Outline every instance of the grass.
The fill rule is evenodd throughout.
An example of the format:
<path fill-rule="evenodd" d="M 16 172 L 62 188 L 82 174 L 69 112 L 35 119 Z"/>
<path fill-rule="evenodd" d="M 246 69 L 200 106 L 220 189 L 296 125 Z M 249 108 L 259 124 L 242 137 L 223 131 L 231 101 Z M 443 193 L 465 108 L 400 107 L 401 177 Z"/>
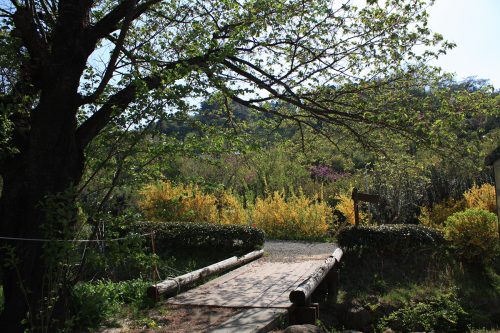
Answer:
<path fill-rule="evenodd" d="M 95 329 L 102 325 L 114 327 L 118 326 L 118 319 L 131 313 L 140 313 L 141 309 L 146 308 L 152 304 L 147 298 L 145 293 L 147 288 L 152 282 L 140 279 L 135 280 L 116 282 L 104 280 L 93 282 L 81 282 L 75 285 L 73 289 L 73 306 L 75 314 L 73 326 L 82 329 Z"/>
<path fill-rule="evenodd" d="M 431 282 L 427 284 L 419 284 L 411 283 L 406 286 L 407 287 L 401 286 L 389 289 L 385 294 L 382 294 L 379 298 L 380 302 L 390 303 L 395 304 L 400 304 L 407 303 L 413 300 L 422 300 L 436 297 L 443 293 L 443 291 L 448 290 L 449 286 L 444 285 Z"/>

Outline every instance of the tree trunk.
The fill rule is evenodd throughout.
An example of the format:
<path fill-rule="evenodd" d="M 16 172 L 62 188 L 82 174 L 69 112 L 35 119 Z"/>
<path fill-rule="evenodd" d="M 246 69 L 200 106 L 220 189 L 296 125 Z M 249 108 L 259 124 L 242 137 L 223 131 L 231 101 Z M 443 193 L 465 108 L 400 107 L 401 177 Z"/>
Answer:
<path fill-rule="evenodd" d="M 47 230 L 55 228 L 60 221 L 54 221 L 54 211 L 50 212 L 42 206 L 47 197 L 65 192 L 80 181 L 83 170 L 83 152 L 76 139 L 76 115 L 77 109 L 75 84 L 56 78 L 54 88 L 42 93 L 40 101 L 31 118 L 31 129 L 27 147 L 6 163 L 3 175 L 3 189 L 0 201 L 0 235 L 21 238 L 47 238 Z M 47 287 L 43 282 L 48 258 L 43 255 L 46 242 L 17 241 L 2 241 L 3 248 L 0 253 L 1 263 L 8 263 L 2 270 L 2 283 L 4 291 L 4 310 L 0 319 L 3 329 L 7 332 L 23 332 L 27 325 L 34 331 L 43 331 L 47 323 L 42 321 L 40 314 L 47 310 L 41 302 L 42 298 L 47 296 Z M 75 197 L 57 197 L 53 203 L 64 204 L 63 208 L 74 212 Z M 57 232 L 49 237 L 62 238 L 67 230 L 61 228 Z M 66 222 L 70 229 L 74 220 Z M 73 93 L 67 91 L 73 87 Z"/>

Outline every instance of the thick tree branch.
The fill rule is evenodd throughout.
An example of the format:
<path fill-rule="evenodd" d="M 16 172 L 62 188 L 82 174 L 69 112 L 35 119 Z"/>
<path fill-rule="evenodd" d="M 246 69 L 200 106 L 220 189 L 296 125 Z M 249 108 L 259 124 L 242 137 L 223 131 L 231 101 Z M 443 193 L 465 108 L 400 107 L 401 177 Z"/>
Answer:
<path fill-rule="evenodd" d="M 80 29 L 85 28 L 90 22 L 90 10 L 94 3 L 94 0 L 59 0 L 57 7 L 57 25 L 58 23 L 57 29 L 63 31 L 69 29 L 76 31 L 80 31 Z"/>
<path fill-rule="evenodd" d="M 48 47 L 37 29 L 36 23 L 32 14 L 32 10 L 26 7 L 19 7 L 13 15 L 14 24 L 16 28 L 15 35 L 18 35 L 29 52 L 31 60 L 31 65 L 38 67 L 42 63 L 46 61 L 48 56 Z"/>
<path fill-rule="evenodd" d="M 128 8 L 128 12 L 125 18 L 113 51 L 102 79 L 99 85 L 95 91 L 90 95 L 83 98 L 82 104 L 85 104 L 93 102 L 99 98 L 99 97 L 104 91 L 110 80 L 111 79 L 116 68 L 117 61 L 121 51 L 123 48 L 126 36 L 131 24 L 132 20 L 132 14 L 135 8 L 135 7 Z"/>
<path fill-rule="evenodd" d="M 132 16 L 132 20 L 136 19 L 148 10 L 154 5 L 162 1 L 160 0 L 149 0 L 142 3 L 138 5 L 138 0 L 124 0 L 106 15 L 99 21 L 97 22 L 89 29 L 88 34 L 93 43 L 105 37 L 112 32 L 118 29 L 120 23 L 127 15 L 128 11 L 130 7 L 136 7 Z"/>
<path fill-rule="evenodd" d="M 82 124 L 80 126 L 77 131 L 77 139 L 82 149 L 106 126 L 113 116 L 119 114 L 125 110 L 131 103 L 135 101 L 139 89 L 143 89 L 152 90 L 160 88 L 164 84 L 161 73 L 160 74 L 149 76 L 145 78 L 136 80 L 110 97 L 98 111 L 97 111 Z M 168 63 L 161 66 L 163 72 L 175 69 L 179 66 L 192 66 L 193 68 L 204 65 L 209 62 L 211 55 L 217 51 L 213 50 L 204 55 Z"/>
<path fill-rule="evenodd" d="M 119 114 L 125 110 L 135 99 L 141 83 L 145 85 L 148 90 L 156 89 L 160 86 L 162 79 L 158 76 L 152 76 L 133 82 L 109 98 L 107 102 L 78 128 L 77 133 L 77 138 L 82 148 L 86 146 L 107 124 L 115 114 Z"/>

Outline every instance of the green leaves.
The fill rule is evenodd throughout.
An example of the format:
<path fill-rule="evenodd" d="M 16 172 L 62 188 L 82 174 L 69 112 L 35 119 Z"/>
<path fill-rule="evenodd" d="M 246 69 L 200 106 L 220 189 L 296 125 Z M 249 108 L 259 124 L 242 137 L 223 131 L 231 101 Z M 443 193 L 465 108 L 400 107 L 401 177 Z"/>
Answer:
<path fill-rule="evenodd" d="M 466 330 L 470 319 L 468 314 L 463 308 L 457 295 L 457 291 L 451 289 L 451 291 L 419 301 L 406 302 L 403 307 L 395 311 L 381 320 L 378 325 L 378 330 L 383 331 L 389 327 L 395 330 L 408 331 L 426 331 L 449 332 L 460 332 Z"/>
<path fill-rule="evenodd" d="M 374 253 L 382 254 L 384 253 L 390 256 L 395 256 L 398 252 L 403 251 L 407 254 L 413 251 L 419 251 L 426 248 L 437 248 L 445 244 L 443 235 L 437 230 L 423 226 L 406 224 L 387 224 L 379 226 L 360 226 L 356 227 L 352 226 L 345 229 L 340 232 L 338 238 L 339 246 L 350 250 L 363 248 Z"/>
<path fill-rule="evenodd" d="M 233 225 L 224 225 L 212 224 L 201 221 L 199 223 L 187 222 L 140 222 L 134 228 L 138 233 L 151 232 L 155 232 L 155 238 L 157 241 L 157 247 L 159 251 L 166 251 L 170 249 L 188 249 L 191 251 L 210 251 L 216 249 L 223 252 L 232 253 L 238 252 L 242 253 L 254 250 L 260 248 L 264 242 L 264 233 L 260 230 L 249 226 Z"/>

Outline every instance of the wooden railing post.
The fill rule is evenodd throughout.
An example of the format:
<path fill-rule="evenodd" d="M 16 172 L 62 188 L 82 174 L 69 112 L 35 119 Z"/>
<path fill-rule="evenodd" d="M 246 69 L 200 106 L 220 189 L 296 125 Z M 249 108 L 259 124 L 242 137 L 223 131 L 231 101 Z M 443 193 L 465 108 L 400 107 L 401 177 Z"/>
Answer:
<path fill-rule="evenodd" d="M 328 274 L 326 278 L 327 280 L 327 299 L 328 303 L 333 304 L 337 301 L 338 294 L 340 285 L 340 270 L 338 265 L 337 265 L 332 268 L 332 269 Z"/>
<path fill-rule="evenodd" d="M 289 298 L 294 305 L 293 313 L 291 313 L 290 320 L 292 324 L 314 324 L 316 319 L 318 319 L 319 309 L 319 305 L 316 303 L 311 303 L 311 296 L 321 283 L 326 283 L 329 296 L 336 299 L 336 294 L 338 290 L 339 283 L 338 278 L 338 270 L 340 261 L 343 254 L 341 249 L 337 248 L 330 257 L 326 259 L 324 263 L 316 269 L 314 273 L 306 280 L 301 283 L 297 288 L 290 293 Z"/>

